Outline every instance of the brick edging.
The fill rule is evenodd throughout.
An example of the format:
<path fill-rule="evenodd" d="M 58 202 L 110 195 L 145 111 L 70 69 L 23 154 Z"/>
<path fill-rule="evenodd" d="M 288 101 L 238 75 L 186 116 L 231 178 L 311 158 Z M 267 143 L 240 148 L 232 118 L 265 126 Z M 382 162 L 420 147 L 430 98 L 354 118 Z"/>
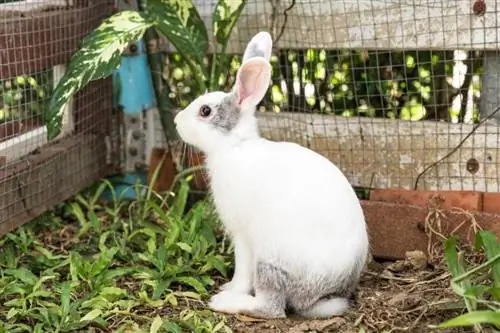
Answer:
<path fill-rule="evenodd" d="M 395 189 L 375 189 L 370 191 L 370 201 L 384 202 L 388 203 L 403 204 L 421 207 L 428 207 L 429 203 L 432 202 L 441 208 L 445 209 L 460 208 L 467 211 L 500 214 L 500 193 L 488 192 L 466 191 L 429 191 L 417 190 Z"/>

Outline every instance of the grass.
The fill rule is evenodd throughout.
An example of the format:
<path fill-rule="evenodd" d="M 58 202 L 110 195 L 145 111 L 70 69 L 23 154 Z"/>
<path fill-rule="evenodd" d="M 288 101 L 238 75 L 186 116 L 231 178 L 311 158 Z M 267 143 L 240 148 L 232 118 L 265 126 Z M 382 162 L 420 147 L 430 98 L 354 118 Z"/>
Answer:
<path fill-rule="evenodd" d="M 231 252 L 219 230 L 219 223 L 209 199 L 203 200 L 186 209 L 189 188 L 187 181 L 181 180 L 175 195 L 160 196 L 148 190 L 143 198 L 133 202 L 117 200 L 107 205 L 98 202 L 99 195 L 111 184 L 105 182 L 89 195 L 80 195 L 49 213 L 0 239 L 0 332 L 167 332 L 231 332 L 224 317 L 205 309 L 202 302 L 208 297 L 208 290 L 216 285 L 218 279 L 227 276 Z"/>
<path fill-rule="evenodd" d="M 441 328 L 468 326 L 473 327 L 476 332 L 490 331 L 500 332 L 500 244 L 497 239 L 496 235 L 488 231 L 481 230 L 476 233 L 475 249 L 475 253 L 480 255 L 473 265 L 468 265 L 465 259 L 465 252 L 458 247 L 459 239 L 456 235 L 445 240 L 445 256 L 448 267 L 452 277 L 451 282 L 451 287 L 455 293 L 462 298 L 464 305 L 464 314 L 446 321 L 436 327 Z"/>
<path fill-rule="evenodd" d="M 221 282 L 227 278 L 232 268 L 232 249 L 225 239 L 210 197 L 188 206 L 189 182 L 181 176 L 176 181 L 175 191 L 159 194 L 146 187 L 141 188 L 143 196 L 132 202 L 118 199 L 103 204 L 98 199 L 105 189 L 114 190 L 107 180 L 0 239 L 0 332 L 47 332 L 138 332 L 156 333 L 177 332 L 231 332 L 235 331 L 252 332 L 306 332 L 315 331 L 352 333 L 409 331 L 414 332 L 440 331 L 449 332 L 494 332 L 500 325 L 500 245 L 494 234 L 481 230 L 469 212 L 463 214 L 471 219 L 472 234 L 476 236 L 475 247 L 467 246 L 456 236 L 443 233 L 447 214 L 430 212 L 428 222 L 429 239 L 437 235 L 442 241 L 426 265 L 414 268 L 411 260 L 383 263 L 372 262 L 365 273 L 359 288 L 357 306 L 343 317 L 330 320 L 305 322 L 291 318 L 280 321 L 265 322 L 217 314 L 207 309 L 205 302 Z"/>

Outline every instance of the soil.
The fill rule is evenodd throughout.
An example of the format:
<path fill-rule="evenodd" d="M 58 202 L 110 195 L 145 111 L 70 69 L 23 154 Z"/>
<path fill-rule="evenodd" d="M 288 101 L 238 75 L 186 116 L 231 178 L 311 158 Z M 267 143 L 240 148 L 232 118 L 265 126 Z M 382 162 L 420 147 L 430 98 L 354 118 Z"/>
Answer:
<path fill-rule="evenodd" d="M 272 320 L 266 321 L 240 316 L 228 316 L 229 323 L 235 332 L 286 332 L 290 333 L 317 332 L 335 332 L 350 333 L 373 332 L 409 332 L 416 333 L 433 331 L 428 325 L 436 325 L 461 313 L 463 306 L 450 288 L 450 277 L 445 265 L 441 262 L 433 265 L 428 263 L 423 253 L 419 252 L 412 252 L 405 261 L 381 262 L 371 261 L 361 279 L 357 295 L 356 306 L 344 316 L 325 320 L 305 320 L 291 317 L 284 320 Z M 440 330 L 438 332 L 473 332 L 473 329 L 456 329 Z"/>

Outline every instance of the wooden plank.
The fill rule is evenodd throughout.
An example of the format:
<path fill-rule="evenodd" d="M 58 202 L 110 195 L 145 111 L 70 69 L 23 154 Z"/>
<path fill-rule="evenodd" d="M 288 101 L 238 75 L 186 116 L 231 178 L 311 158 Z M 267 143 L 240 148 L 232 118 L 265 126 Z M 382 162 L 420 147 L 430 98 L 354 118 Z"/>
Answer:
<path fill-rule="evenodd" d="M 264 137 L 274 140 L 291 141 L 310 148 L 330 159 L 342 169 L 353 185 L 374 188 L 399 188 L 412 189 L 418 176 L 424 169 L 452 151 L 472 129 L 474 125 L 427 121 L 412 122 L 377 118 L 346 117 L 315 114 L 295 113 L 278 113 L 267 112 L 258 114 L 259 126 Z M 455 152 L 442 162 L 430 168 L 420 179 L 418 189 L 433 190 L 465 190 L 489 192 L 500 192 L 500 126 L 485 124 L 475 131 Z M 474 157 L 480 166 L 474 174 L 467 170 L 467 161 Z"/>
<path fill-rule="evenodd" d="M 6 158 L 6 162 L 10 163 L 24 156 L 41 147 L 47 143 L 47 130 L 46 126 L 43 126 L 22 134 L 21 134 L 3 142 L 0 142 L 0 156 L 4 156 Z"/>
<path fill-rule="evenodd" d="M 418 0 L 398 1 L 390 0 L 324 1 L 296 0 L 293 8 L 287 12 L 288 17 L 284 33 L 276 46 L 280 48 L 317 48 L 334 49 L 357 48 L 387 50 L 432 49 L 467 49 L 471 48 L 497 50 L 499 46 L 498 36 L 500 17 L 500 11 L 496 10 L 495 1 L 486 1 L 486 11 L 483 16 L 474 14 L 473 9 L 474 0 L 448 0 L 438 1 Z M 241 53 L 252 36 L 260 30 L 268 30 L 277 36 L 285 19 L 284 10 L 291 5 L 291 1 L 279 1 L 253 0 L 248 2 L 229 42 L 228 51 L 232 53 Z M 206 24 L 211 37 L 212 15 L 215 1 L 193 0 Z M 277 7 L 273 8 L 273 3 L 277 3 Z"/>
<path fill-rule="evenodd" d="M 73 0 L 39 0 L 34 2 L 32 1 L 23 0 L 25 1 L 19 1 L 12 3 L 4 3 L 0 4 L 0 12 L 2 15 L 6 12 L 19 12 L 23 13 L 39 11 L 43 11 L 49 9 L 56 8 L 60 7 L 73 6 Z"/>
<path fill-rule="evenodd" d="M 111 173 L 114 169 L 106 164 L 106 147 L 103 135 L 81 135 L 67 137 L 41 148 L 39 153 L 30 155 L 25 158 L 5 167 L 0 170 L 0 236 L 5 234 L 36 217 L 57 204 L 67 199 L 88 185 Z"/>
<path fill-rule="evenodd" d="M 93 1 L 82 6 L 59 10 L 27 14 L 22 17 L 13 16 L 6 18 L 0 16 L 1 21 L 0 28 L 0 79 L 12 78 L 18 75 L 31 74 L 43 71 L 57 65 L 67 63 L 73 53 L 80 48 L 80 41 L 99 25 L 103 19 L 111 14 L 111 6 L 105 1 Z"/>
<path fill-rule="evenodd" d="M 498 124 L 500 124 L 500 112 L 497 110 L 500 105 L 500 58 L 497 52 L 491 51 L 485 54 L 483 58 L 483 66 L 482 85 L 480 103 L 481 118 L 490 117 Z"/>

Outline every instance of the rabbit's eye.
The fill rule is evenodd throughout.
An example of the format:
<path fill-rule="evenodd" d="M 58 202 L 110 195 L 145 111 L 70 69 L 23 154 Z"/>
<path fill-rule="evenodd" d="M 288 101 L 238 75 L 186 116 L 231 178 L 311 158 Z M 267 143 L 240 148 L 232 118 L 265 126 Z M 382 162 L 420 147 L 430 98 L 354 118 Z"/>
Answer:
<path fill-rule="evenodd" d="M 212 110 L 211 109 L 208 105 L 203 105 L 200 107 L 199 114 L 203 117 L 208 117 L 210 115 Z"/>

